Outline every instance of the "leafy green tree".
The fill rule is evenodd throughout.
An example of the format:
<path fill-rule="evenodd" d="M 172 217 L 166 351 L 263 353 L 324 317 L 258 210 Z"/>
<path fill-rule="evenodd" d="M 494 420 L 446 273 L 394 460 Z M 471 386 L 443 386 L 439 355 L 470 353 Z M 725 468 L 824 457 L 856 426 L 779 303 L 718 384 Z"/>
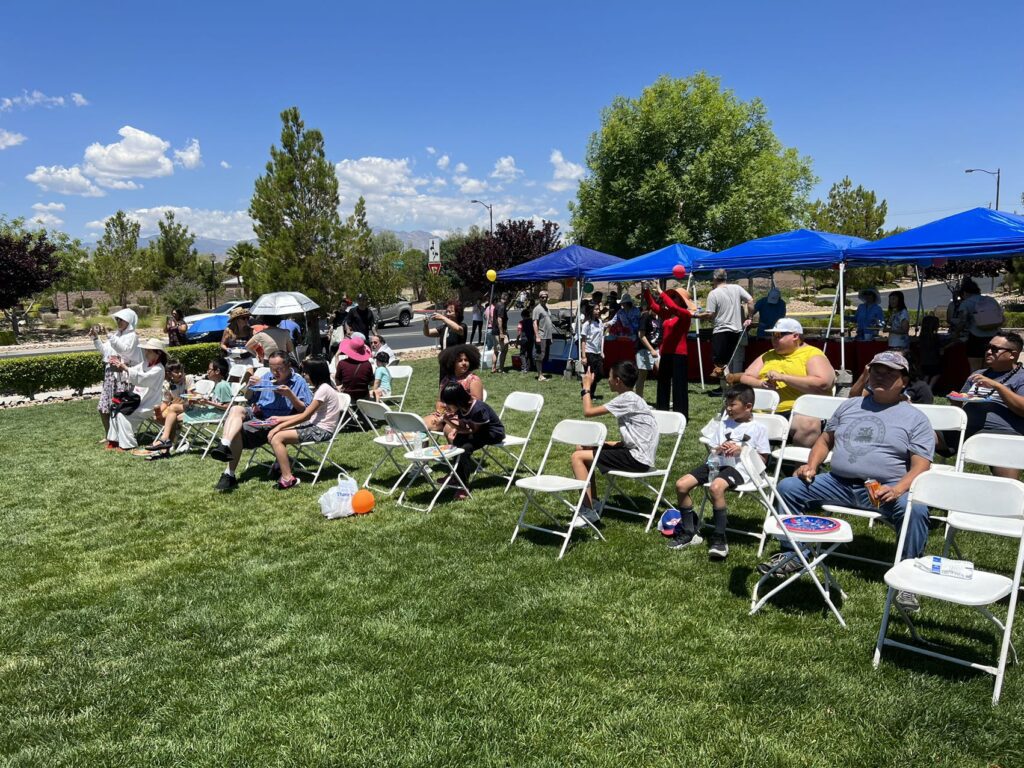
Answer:
<path fill-rule="evenodd" d="M 241 277 L 244 295 L 248 298 L 263 291 L 263 279 L 264 269 L 262 261 L 262 255 L 258 247 L 252 243 L 241 241 L 227 249 L 224 270 L 236 279 Z"/>
<path fill-rule="evenodd" d="M 274 290 L 300 290 L 324 306 L 331 306 L 342 292 L 339 241 L 342 231 L 338 208 L 339 204 L 338 183 L 332 164 L 326 159 L 322 134 L 316 129 L 306 129 L 297 108 L 292 107 L 281 113 L 282 127 L 280 148 L 272 145 L 265 173 L 257 179 L 249 210 L 263 257 L 262 265 L 264 279 Z"/>
<path fill-rule="evenodd" d="M 180 309 L 184 314 L 188 314 L 191 309 L 197 307 L 204 293 L 204 289 L 197 283 L 185 277 L 171 277 L 165 284 L 160 293 L 161 298 L 169 310 Z"/>
<path fill-rule="evenodd" d="M 814 180 L 810 159 L 782 146 L 774 134 L 761 100 L 740 101 L 732 91 L 722 90 L 719 80 L 702 73 L 686 79 L 663 77 L 645 89 L 638 99 L 619 97 L 603 112 L 601 128 L 590 139 L 585 161 L 590 173 L 580 181 L 576 203 L 569 203 L 575 242 L 621 257 L 633 257 L 678 241 L 716 251 L 758 237 L 791 229 L 799 224 L 807 211 L 807 195 Z"/>
<path fill-rule="evenodd" d="M 832 184 L 826 201 L 817 200 L 811 205 L 809 217 L 811 228 L 816 230 L 859 237 L 870 240 L 876 240 L 885 235 L 884 226 L 887 213 L 887 202 L 883 199 L 879 204 L 875 192 L 858 185 L 855 189 L 850 178 L 846 176 L 839 182 Z"/>
<path fill-rule="evenodd" d="M 57 246 L 49 240 L 45 231 L 28 232 L 23 228 L 23 219 L 9 221 L 0 216 L 0 274 L 3 278 L 0 282 L 0 310 L 12 329 L 16 343 L 19 335 L 19 319 L 22 313 L 21 305 L 23 301 L 49 288 L 62 277 L 60 261 L 56 254 Z"/>
<path fill-rule="evenodd" d="M 90 284 L 91 276 L 89 253 L 79 239 L 73 239 L 64 232 L 52 232 L 51 237 L 52 241 L 56 247 L 56 254 L 61 266 L 61 278 L 54 283 L 54 287 L 64 294 L 67 308 L 71 310 L 70 291 L 83 291 Z"/>
<path fill-rule="evenodd" d="M 401 269 L 403 286 L 412 291 L 414 301 L 421 302 L 427 299 L 426 292 L 426 283 L 429 272 L 427 265 L 427 254 L 419 249 L 410 248 L 402 253 L 400 259 L 403 264 Z"/>
<path fill-rule="evenodd" d="M 175 221 L 174 211 L 165 211 L 164 218 L 158 222 L 159 235 L 150 245 L 153 257 L 152 264 L 156 284 L 149 287 L 157 289 L 172 277 L 192 277 L 196 276 L 198 254 L 194 246 L 196 235 L 192 233 L 187 225 Z"/>
<path fill-rule="evenodd" d="M 222 291 L 222 282 L 225 278 L 223 267 L 217 263 L 214 254 L 203 254 L 197 258 L 197 270 L 198 282 L 205 293 L 208 308 L 213 308 L 218 303 L 218 297 Z"/>
<path fill-rule="evenodd" d="M 140 228 L 139 222 L 129 219 L 123 210 L 119 210 L 105 222 L 103 234 L 97 245 L 94 255 L 93 264 L 100 287 L 114 297 L 121 306 L 127 306 L 130 292 L 138 288 L 141 284 L 142 270 L 139 254 L 138 243 Z"/>

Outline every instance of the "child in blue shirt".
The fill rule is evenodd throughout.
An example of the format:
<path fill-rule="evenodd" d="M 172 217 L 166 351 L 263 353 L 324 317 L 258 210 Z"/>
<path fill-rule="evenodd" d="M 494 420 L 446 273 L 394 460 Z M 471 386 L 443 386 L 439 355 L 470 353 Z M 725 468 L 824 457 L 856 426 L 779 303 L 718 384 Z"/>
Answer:
<path fill-rule="evenodd" d="M 375 358 L 377 365 L 374 376 L 374 385 L 370 392 L 375 401 L 379 402 L 383 399 L 390 396 L 392 392 L 392 376 L 387 366 L 391 356 L 386 352 L 378 352 Z"/>

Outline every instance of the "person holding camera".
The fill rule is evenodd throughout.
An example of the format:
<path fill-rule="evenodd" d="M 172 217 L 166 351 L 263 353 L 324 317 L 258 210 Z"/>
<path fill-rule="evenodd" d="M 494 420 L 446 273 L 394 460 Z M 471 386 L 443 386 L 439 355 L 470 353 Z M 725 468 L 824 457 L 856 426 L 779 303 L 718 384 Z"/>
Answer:
<path fill-rule="evenodd" d="M 139 341 L 135 329 L 138 319 L 136 312 L 126 308 L 118 311 L 113 316 L 118 330 L 101 340 L 102 328 L 98 325 L 93 326 L 89 332 L 95 346 L 100 353 L 105 364 L 104 376 L 98 408 L 105 436 L 110 426 L 110 414 L 113 395 L 122 380 L 121 369 L 112 363 L 123 360 L 129 367 L 142 362 L 142 354 L 139 348 Z M 106 437 L 101 443 L 107 443 Z"/>

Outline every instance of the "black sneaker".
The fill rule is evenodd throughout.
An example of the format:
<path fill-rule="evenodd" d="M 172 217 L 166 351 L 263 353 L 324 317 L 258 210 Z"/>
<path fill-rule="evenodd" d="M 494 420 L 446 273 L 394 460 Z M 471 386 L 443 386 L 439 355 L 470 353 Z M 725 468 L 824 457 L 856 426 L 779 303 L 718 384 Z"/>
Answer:
<path fill-rule="evenodd" d="M 782 563 L 781 567 L 774 571 L 772 575 L 776 578 L 785 578 L 802 569 L 802 564 L 795 552 L 787 550 L 778 553 L 767 561 L 759 564 L 757 567 L 757 571 L 762 574 L 768 574 L 776 566 Z"/>
<path fill-rule="evenodd" d="M 719 560 L 724 560 L 728 555 L 729 550 L 726 538 L 723 536 L 712 536 L 708 552 L 710 559 Z"/>
<path fill-rule="evenodd" d="M 230 460 L 231 456 L 230 448 L 222 443 L 221 443 L 210 450 L 209 455 L 213 458 L 219 461 L 226 462 Z"/>
<path fill-rule="evenodd" d="M 223 473 L 215 486 L 215 490 L 225 492 L 234 490 L 238 486 L 238 481 L 236 477 Z"/>
<path fill-rule="evenodd" d="M 895 602 L 898 608 L 907 613 L 916 613 L 920 611 L 920 603 L 917 595 L 907 591 L 898 591 L 895 597 Z"/>
<path fill-rule="evenodd" d="M 703 543 L 703 539 L 697 534 L 679 534 L 671 537 L 667 543 L 667 547 L 672 550 L 681 550 L 690 547 L 699 545 Z"/>

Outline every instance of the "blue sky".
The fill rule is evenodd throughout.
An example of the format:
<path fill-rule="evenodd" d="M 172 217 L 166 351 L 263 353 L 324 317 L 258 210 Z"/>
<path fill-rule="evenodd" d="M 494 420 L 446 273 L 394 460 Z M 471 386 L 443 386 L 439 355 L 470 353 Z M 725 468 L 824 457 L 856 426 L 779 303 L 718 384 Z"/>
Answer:
<path fill-rule="evenodd" d="M 755 2 L 709 4 L 565 2 L 469 3 L 207 3 L 161 4 L 16 3 L 4 8 L 5 39 L 0 49 L 0 215 L 33 217 L 84 239 L 95 239 L 105 218 L 120 208 L 133 213 L 149 234 L 167 206 L 200 235 L 230 240 L 252 236 L 246 211 L 253 186 L 280 134 L 279 111 L 294 104 L 325 137 L 328 158 L 337 165 L 346 214 L 360 193 L 367 197 L 370 223 L 396 229 L 437 231 L 486 224 L 486 211 L 468 200 L 494 202 L 496 217 L 549 217 L 566 224 L 589 137 L 599 125 L 601 111 L 616 95 L 635 96 L 662 74 L 683 77 L 704 69 L 743 99 L 761 97 L 781 141 L 812 157 L 820 197 L 844 174 L 888 199 L 891 225 L 911 226 L 994 200 L 994 178 L 962 172 L 966 167 L 1002 168 L 1001 208 L 1020 211 L 1024 183 L 1024 61 L 1019 42 L 1024 4 Z"/>

